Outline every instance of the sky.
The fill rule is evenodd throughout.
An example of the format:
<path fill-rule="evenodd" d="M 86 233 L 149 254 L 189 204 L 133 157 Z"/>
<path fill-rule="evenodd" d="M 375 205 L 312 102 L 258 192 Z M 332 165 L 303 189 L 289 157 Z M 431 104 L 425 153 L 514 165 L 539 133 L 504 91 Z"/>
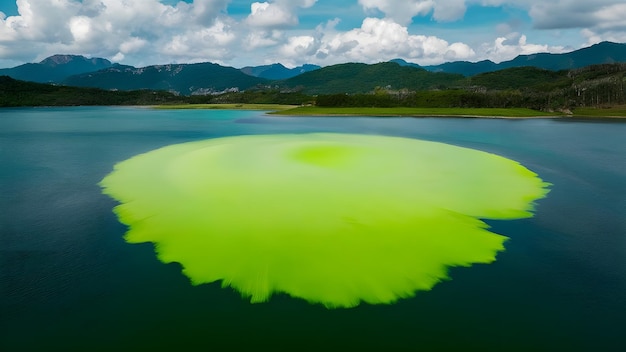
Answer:
<path fill-rule="evenodd" d="M 626 2 L 620 0 L 292 0 L 243 1 L 238 0 L 0 0 L 0 67 L 11 67 L 28 62 L 36 62 L 55 54 L 72 54 L 105 58 L 115 62 L 141 67 L 154 64 L 212 62 L 235 67 L 254 66 L 280 62 L 289 68 L 308 63 L 324 66 L 348 62 L 376 63 L 397 58 L 424 65 L 463 60 L 473 62 L 487 59 L 497 62 L 513 59 L 516 55 L 543 52 L 567 52 L 603 41 L 626 42 Z"/>

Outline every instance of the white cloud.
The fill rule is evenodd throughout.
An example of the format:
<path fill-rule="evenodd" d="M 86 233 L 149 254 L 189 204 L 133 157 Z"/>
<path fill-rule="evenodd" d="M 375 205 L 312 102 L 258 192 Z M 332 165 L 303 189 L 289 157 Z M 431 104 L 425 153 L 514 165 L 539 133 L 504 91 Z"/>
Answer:
<path fill-rule="evenodd" d="M 357 0 L 367 14 L 375 14 L 378 10 L 387 18 L 404 25 L 411 23 L 413 17 L 431 15 L 434 20 L 440 22 L 456 21 L 464 17 L 468 5 L 481 6 L 506 6 L 526 10 L 533 21 L 534 26 L 539 29 L 591 28 L 596 27 L 612 27 L 619 26 L 624 23 L 623 18 L 625 4 L 623 0 L 554 0 L 550 1 L 536 0 Z M 608 16 L 609 23 L 604 22 Z"/>
<path fill-rule="evenodd" d="M 549 1 L 531 0 L 464 0 L 468 3 L 492 6 L 500 6 L 504 5 L 527 10 L 529 15 L 532 19 L 534 28 L 545 30 L 576 28 L 584 29 L 595 28 L 602 28 L 606 30 L 624 30 L 626 11 L 626 5 L 623 0 L 553 0 Z"/>
<path fill-rule="evenodd" d="M 293 26 L 298 25 L 297 8 L 308 8 L 314 5 L 317 0 L 297 0 L 293 1 L 283 0 L 276 0 L 272 2 L 253 2 L 250 7 L 251 9 L 250 15 L 246 18 L 246 23 L 254 27 L 260 27 L 275 28 Z"/>
<path fill-rule="evenodd" d="M 279 44 L 284 40 L 284 35 L 282 31 L 274 29 L 275 30 L 258 30 L 249 32 L 246 36 L 244 40 L 244 47 L 247 51 L 251 51 L 256 49 L 274 46 Z"/>
<path fill-rule="evenodd" d="M 598 31 L 604 31 L 608 32 L 615 31 L 622 31 L 622 39 L 626 33 L 626 3 L 621 3 L 619 4 L 615 4 L 601 8 L 594 12 L 593 16 L 596 20 L 596 24 L 592 28 Z"/>
<path fill-rule="evenodd" d="M 319 46 L 314 37 L 310 36 L 298 36 L 294 37 L 290 37 L 288 40 L 279 50 L 283 57 L 310 57 L 316 53 Z"/>
<path fill-rule="evenodd" d="M 222 61 L 233 57 L 234 53 L 231 49 L 231 45 L 236 39 L 236 35 L 232 30 L 232 25 L 217 19 L 211 27 L 186 32 L 174 36 L 158 50 L 161 55 L 174 58 L 176 62 L 196 62 L 205 61 L 209 58 L 214 61 Z"/>
<path fill-rule="evenodd" d="M 206 25 L 212 24 L 217 16 L 220 12 L 225 10 L 227 5 L 231 0 L 194 0 L 191 6 L 193 17 L 198 23 Z M 183 3 L 179 3 L 177 6 L 181 7 Z"/>
<path fill-rule="evenodd" d="M 434 0 L 358 0 L 359 4 L 363 7 L 366 12 L 370 12 L 373 10 L 378 10 L 385 14 L 386 18 L 390 19 L 398 23 L 406 25 L 410 23 L 413 17 L 420 15 L 425 15 L 429 13 L 433 10 L 435 4 Z"/>
<path fill-rule="evenodd" d="M 135 53 L 137 52 L 148 45 L 148 42 L 144 39 L 136 37 L 131 37 L 119 45 L 120 52 L 128 54 L 129 53 Z"/>
<path fill-rule="evenodd" d="M 366 18 L 360 27 L 346 32 L 338 32 L 331 29 L 327 33 L 323 28 L 317 39 L 311 36 L 292 37 L 286 45 L 281 48 L 281 53 L 289 64 L 301 64 L 303 60 L 312 60 L 316 63 L 325 64 L 331 64 L 349 61 L 372 63 L 389 60 L 398 57 L 423 64 L 438 63 L 447 59 L 452 60 L 470 59 L 476 54 L 468 45 L 461 43 L 455 43 L 451 44 L 444 40 L 433 36 L 410 35 L 407 28 L 388 19 Z M 315 59 L 308 57 L 302 55 L 314 55 Z"/>
<path fill-rule="evenodd" d="M 463 18 L 465 14 L 466 10 L 465 0 L 437 0 L 434 5 L 433 19 L 442 22 L 455 21 Z"/>
<path fill-rule="evenodd" d="M 446 22 L 459 20 L 465 15 L 466 9 L 466 0 L 360 0 L 358 1 L 366 12 L 379 11 L 383 13 L 387 18 L 404 25 L 411 23 L 413 17 L 420 16 L 425 16 L 431 14 L 434 20 L 440 22 Z"/>
<path fill-rule="evenodd" d="M 581 34 L 586 40 L 585 46 L 589 45 L 596 44 L 603 41 L 610 41 L 620 43 L 626 43 L 626 31 L 603 31 L 600 33 L 594 31 L 590 29 L 581 29 Z"/>
<path fill-rule="evenodd" d="M 82 42 L 90 39 L 91 23 L 90 17 L 82 16 L 75 16 L 70 19 L 69 24 L 70 30 L 75 41 Z"/>
<path fill-rule="evenodd" d="M 111 56 L 111 61 L 116 62 L 120 62 L 124 60 L 125 59 L 125 55 L 123 53 L 119 52 L 117 54 L 112 57 Z"/>
<path fill-rule="evenodd" d="M 87 54 L 118 59 L 146 60 L 139 57 L 153 55 L 153 59 L 160 57 L 182 57 L 207 60 L 220 59 L 226 56 L 225 51 L 227 46 L 231 45 L 235 35 L 224 12 L 230 0 L 195 0 L 191 3 L 179 2 L 174 6 L 164 5 L 158 0 L 144 0 L 138 1 L 114 0 L 17 0 L 19 15 L 0 19 L 0 40 L 14 47 L 21 47 L 19 56 L 32 55 L 38 59 L 57 53 Z M 4 52 L 0 54 L 5 57 L 12 54 Z M 164 52 L 166 46 L 172 51 Z"/>
<path fill-rule="evenodd" d="M 537 53 L 561 53 L 566 51 L 564 47 L 560 46 L 552 46 L 528 43 L 526 35 L 521 35 L 517 33 L 512 33 L 507 37 L 500 37 L 490 44 L 484 44 L 481 49 L 481 55 L 497 63 L 500 62 L 510 60 L 519 55 L 525 55 Z"/>
<path fill-rule="evenodd" d="M 16 0 L 19 15 L 8 17 L 0 11 L 0 67 L 7 67 L 5 63 L 36 61 L 57 53 L 79 54 L 109 58 L 137 66 L 157 63 L 211 61 L 240 66 L 279 62 L 289 65 L 315 63 L 324 65 L 350 61 L 373 63 L 399 57 L 422 64 L 433 64 L 454 60 L 479 60 L 487 58 L 497 61 L 512 59 L 516 55 L 537 52 L 559 52 L 565 49 L 558 45 L 546 45 L 545 41 L 558 44 L 557 30 L 569 36 L 567 45 L 585 45 L 607 40 L 626 42 L 626 5 L 623 0 L 558 0 L 550 1 L 528 0 L 352 0 L 335 4 L 337 13 L 328 11 L 327 3 L 316 6 L 316 0 L 259 0 L 251 2 L 250 13 L 229 14 L 228 7 L 232 0 L 196 0 L 192 2 L 147 0 Z M 409 25 L 416 16 L 427 16 L 437 22 L 457 21 L 465 17 L 467 6 L 501 6 L 527 12 L 532 20 L 532 29 L 524 16 L 502 18 L 501 25 L 493 24 L 491 33 L 485 33 L 483 26 L 475 26 L 470 33 L 463 33 L 463 21 L 453 26 L 436 26 L 433 33 L 422 21 L 417 27 Z M 303 23 L 299 23 L 303 14 L 308 15 Z M 310 23 L 316 17 L 320 23 Z"/>
<path fill-rule="evenodd" d="M 287 9 L 275 3 L 271 4 L 267 2 L 260 3 L 258 2 L 251 3 L 251 14 L 248 16 L 247 21 L 251 26 L 260 27 L 275 27 L 292 26 L 298 23 L 297 17 Z"/>
<path fill-rule="evenodd" d="M 531 5 L 529 13 L 533 20 L 534 24 L 537 28 L 546 29 L 581 27 L 593 26 L 595 21 L 591 15 L 604 0 L 586 1 L 557 0 L 550 2 L 540 2 Z"/>
<path fill-rule="evenodd" d="M 0 29 L 0 37 L 8 37 L 14 40 L 56 41 L 66 42 L 71 39 L 71 34 L 66 23 L 59 23 L 58 19 L 65 19 L 67 10 L 76 13 L 79 6 L 69 1 L 59 0 L 54 2 L 41 0 L 17 0 L 17 5 L 21 16 L 11 16 L 5 19 L 1 25 L 5 28 Z"/>
<path fill-rule="evenodd" d="M 621 42 L 626 41 L 626 4 L 621 0 L 596 0 L 592 1 L 572 0 L 558 0 L 551 2 L 545 2 L 533 3 L 530 7 L 529 13 L 533 20 L 535 27 L 546 30 L 552 29 L 569 28 L 577 28 L 581 29 L 581 35 L 587 39 L 587 44 L 593 44 L 605 40 Z"/>

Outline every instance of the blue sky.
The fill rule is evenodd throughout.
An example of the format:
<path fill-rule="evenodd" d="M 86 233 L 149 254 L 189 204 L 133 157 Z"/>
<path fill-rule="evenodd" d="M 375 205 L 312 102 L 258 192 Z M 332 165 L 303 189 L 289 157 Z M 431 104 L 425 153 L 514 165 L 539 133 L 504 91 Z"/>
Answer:
<path fill-rule="evenodd" d="M 236 67 L 281 62 L 289 67 L 309 63 L 325 65 L 347 62 L 373 63 L 398 58 L 425 65 L 459 60 L 476 61 L 488 59 L 498 62 L 511 59 L 520 54 L 570 51 L 602 41 L 626 42 L 626 3 L 622 0 L 446 0 L 278 0 L 256 1 L 230 0 L 80 0 L 0 0 L 0 67 L 10 67 L 27 62 L 37 62 L 53 54 L 78 54 L 90 57 L 102 57 L 113 61 L 136 66 L 170 63 L 213 62 Z"/>

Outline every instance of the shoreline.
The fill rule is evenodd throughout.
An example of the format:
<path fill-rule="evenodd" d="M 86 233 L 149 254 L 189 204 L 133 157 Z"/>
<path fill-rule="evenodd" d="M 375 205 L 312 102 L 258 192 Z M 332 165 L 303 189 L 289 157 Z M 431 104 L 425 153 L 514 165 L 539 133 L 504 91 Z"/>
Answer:
<path fill-rule="evenodd" d="M 401 114 L 403 115 L 395 114 L 386 115 L 378 114 L 297 114 L 279 113 L 269 112 L 267 115 L 289 117 L 360 117 L 383 118 L 473 118 L 496 119 L 559 119 L 576 118 L 576 116 L 556 115 L 534 116 L 508 116 L 486 115 L 466 115 L 444 114 L 440 114 L 436 115 L 432 114 L 416 114 L 410 115 Z M 612 118 L 611 116 L 606 118 Z"/>
<path fill-rule="evenodd" d="M 626 109 L 618 108 L 612 111 L 608 109 L 585 108 L 579 113 L 568 114 L 556 112 L 544 112 L 523 108 L 347 108 L 343 107 L 333 108 L 307 106 L 279 111 L 275 111 L 267 114 L 279 116 L 328 117 L 401 117 L 424 118 L 436 117 L 449 118 L 475 118 L 498 119 L 534 119 L 593 120 L 626 120 Z"/>
<path fill-rule="evenodd" d="M 153 109 L 160 110 L 212 110 L 251 110 L 277 112 L 298 108 L 299 105 L 269 104 L 241 103 L 226 103 L 224 104 L 178 104 L 153 105 L 147 106 Z"/>
<path fill-rule="evenodd" d="M 293 114 L 269 112 L 265 115 L 287 117 L 316 117 L 320 118 L 327 117 L 344 117 L 348 118 L 352 117 L 356 118 L 360 117 L 377 118 L 452 118 L 475 119 L 491 119 L 514 120 L 527 120 L 542 119 L 565 120 L 583 120 L 587 121 L 600 120 L 622 120 L 626 121 L 626 116 L 604 116 L 582 115 L 555 115 L 533 116 L 507 116 L 485 115 L 463 115 L 443 114 L 435 115 L 431 114 L 401 115 L 382 115 L 378 114 L 374 115 L 362 114 Z"/>
<path fill-rule="evenodd" d="M 182 104 L 160 105 L 87 105 L 65 106 L 27 106 L 5 107 L 0 108 L 14 109 L 25 108 L 60 108 L 83 107 L 119 107 L 161 110 L 240 110 L 263 111 L 270 116 L 297 117 L 349 117 L 396 118 L 400 117 L 419 118 L 472 118 L 495 119 L 544 119 L 567 120 L 584 120 L 588 121 L 599 120 L 626 121 L 626 106 L 607 108 L 582 108 L 574 110 L 574 114 L 551 113 L 522 108 L 392 108 L 374 108 L 370 107 L 358 108 L 347 108 L 343 107 L 333 108 L 295 105 L 271 104 L 227 103 L 229 104 Z M 582 110 L 578 115 L 575 110 Z"/>
<path fill-rule="evenodd" d="M 269 115 L 286 116 L 330 117 L 407 117 L 418 118 L 441 117 L 464 118 L 514 119 L 529 119 L 546 118 L 550 119 L 566 117 L 567 115 L 555 113 L 544 113 L 530 109 L 514 108 L 509 109 L 493 108 L 408 108 L 404 107 L 398 108 L 341 108 L 307 107 L 300 107 L 292 109 L 272 112 Z"/>
<path fill-rule="evenodd" d="M 334 108 L 272 104 L 182 104 L 180 105 L 155 105 L 150 107 L 159 110 L 188 110 L 192 109 L 219 110 L 252 110 L 267 111 L 268 115 L 278 116 L 327 117 L 433 117 L 484 118 L 511 119 L 528 118 L 559 118 L 567 115 L 555 113 L 544 113 L 530 109 L 516 108 L 410 108 L 403 107 L 387 108 L 346 108 L 342 107 Z"/>

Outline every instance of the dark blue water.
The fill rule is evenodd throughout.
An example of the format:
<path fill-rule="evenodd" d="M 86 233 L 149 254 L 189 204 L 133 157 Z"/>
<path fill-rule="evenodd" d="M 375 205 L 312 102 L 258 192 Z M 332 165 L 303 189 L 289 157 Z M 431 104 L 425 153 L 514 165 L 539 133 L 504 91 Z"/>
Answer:
<path fill-rule="evenodd" d="M 195 350 L 310 350 L 621 351 L 626 344 L 626 139 L 626 122 L 600 121 L 455 119 L 439 118 L 278 118 L 251 111 L 161 111 L 127 108 L 0 109 L 0 351 L 116 351 Z M 165 265 L 156 260 L 151 244 L 129 245 L 122 240 L 125 229 L 110 211 L 116 202 L 101 194 L 97 184 L 120 160 L 170 144 L 231 135 L 308 132 L 366 133 L 434 140 L 492 152 L 517 160 L 553 184 L 551 194 L 539 202 L 535 218 L 512 221 L 490 221 L 493 230 L 512 238 L 494 264 L 452 269 L 451 280 L 394 305 L 362 305 L 354 309 L 330 310 L 279 294 L 268 303 L 251 305 L 230 289 L 221 289 L 219 284 L 191 286 L 176 264 Z"/>

